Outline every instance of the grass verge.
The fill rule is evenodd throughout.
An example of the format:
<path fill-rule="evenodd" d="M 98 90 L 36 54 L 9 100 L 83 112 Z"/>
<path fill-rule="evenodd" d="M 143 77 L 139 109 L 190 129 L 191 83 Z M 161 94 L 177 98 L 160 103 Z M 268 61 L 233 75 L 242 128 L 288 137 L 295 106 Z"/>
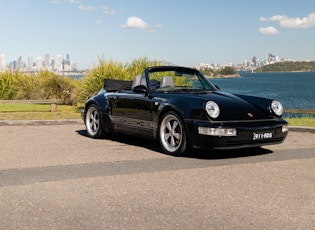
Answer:
<path fill-rule="evenodd" d="M 315 118 L 311 117 L 304 117 L 300 118 L 286 118 L 285 120 L 289 122 L 289 126 L 296 126 L 311 127 L 315 127 Z"/>
<path fill-rule="evenodd" d="M 80 108 L 74 106 L 60 105 L 57 106 L 57 112 L 52 113 L 50 110 L 50 105 L 26 104 L 4 104 L 0 106 L 0 120 L 52 120 L 75 119 L 81 119 Z M 290 126 L 298 126 L 311 127 L 315 127 L 315 118 L 310 116 L 305 116 L 300 118 L 285 118 L 289 123 Z"/>
<path fill-rule="evenodd" d="M 25 104 L 5 104 L 0 106 L 0 120 L 52 120 L 75 119 L 80 119 L 81 117 L 80 112 L 80 108 L 74 107 L 75 106 L 59 105 L 57 107 L 57 112 L 51 112 L 50 105 Z"/>

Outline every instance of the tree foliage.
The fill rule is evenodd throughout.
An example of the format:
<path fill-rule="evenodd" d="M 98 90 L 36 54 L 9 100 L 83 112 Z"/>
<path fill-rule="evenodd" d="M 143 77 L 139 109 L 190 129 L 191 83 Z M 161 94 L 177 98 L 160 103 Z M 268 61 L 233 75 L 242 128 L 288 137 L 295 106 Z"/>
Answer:
<path fill-rule="evenodd" d="M 256 72 L 293 72 L 291 71 L 310 72 L 315 71 L 315 62 L 313 61 L 311 62 L 279 62 L 261 67 L 257 69 L 256 68 Z"/>
<path fill-rule="evenodd" d="M 125 64 L 120 62 L 99 58 L 98 63 L 82 80 L 78 80 L 58 75 L 48 71 L 42 71 L 36 74 L 24 73 L 17 71 L 10 71 L 0 72 L 0 100 L 38 99 L 64 99 L 64 104 L 82 104 L 85 100 L 94 95 L 103 87 L 104 78 L 112 79 L 127 80 L 133 80 L 134 76 L 141 74 L 144 69 L 150 66 L 162 65 L 162 62 L 156 61 L 151 61 L 146 58 L 142 58 L 134 60 L 130 63 Z"/>
<path fill-rule="evenodd" d="M 214 77 L 223 75 L 227 76 L 225 75 L 233 75 L 237 74 L 237 70 L 233 67 L 229 66 L 226 66 L 226 67 L 216 70 L 210 68 L 206 68 L 199 70 L 206 76 L 214 76 Z"/>
<path fill-rule="evenodd" d="M 106 60 L 99 58 L 99 62 L 97 66 L 96 66 L 83 78 L 82 83 L 82 89 L 79 95 L 78 95 L 80 100 L 83 101 L 96 94 L 103 86 L 104 79 L 132 80 L 137 75 L 141 74 L 144 69 L 148 67 L 153 66 L 161 65 L 163 63 L 155 60 L 151 61 L 146 58 L 142 58 L 134 60 L 130 63 L 124 64 L 120 62 L 116 62 L 111 60 Z"/>
<path fill-rule="evenodd" d="M 237 73 L 235 69 L 235 68 L 228 66 L 225 67 L 219 71 L 220 74 L 225 75 L 232 75 Z"/>
<path fill-rule="evenodd" d="M 67 77 L 63 77 L 48 71 L 42 71 L 35 75 L 33 74 L 22 73 L 18 71 L 13 72 L 11 71 L 8 71 L 0 73 L 0 99 L 3 100 L 35 99 L 64 99 L 64 104 L 74 104 L 77 102 L 76 95 L 79 88 L 78 80 L 71 79 Z"/>

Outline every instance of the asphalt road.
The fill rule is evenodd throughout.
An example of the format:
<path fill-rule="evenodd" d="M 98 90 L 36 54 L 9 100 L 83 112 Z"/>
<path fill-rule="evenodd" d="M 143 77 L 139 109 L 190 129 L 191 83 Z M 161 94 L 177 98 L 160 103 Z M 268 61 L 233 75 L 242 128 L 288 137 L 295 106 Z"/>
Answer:
<path fill-rule="evenodd" d="M 284 144 L 255 149 L 215 152 L 197 151 L 193 152 L 184 157 L 171 157 L 163 154 L 157 142 L 125 136 L 118 136 L 110 140 L 95 140 L 86 137 L 83 124 L 37 126 L 36 125 L 0 126 L 0 229 L 219 229 L 315 229 L 315 134 L 307 132 L 290 132 Z"/>

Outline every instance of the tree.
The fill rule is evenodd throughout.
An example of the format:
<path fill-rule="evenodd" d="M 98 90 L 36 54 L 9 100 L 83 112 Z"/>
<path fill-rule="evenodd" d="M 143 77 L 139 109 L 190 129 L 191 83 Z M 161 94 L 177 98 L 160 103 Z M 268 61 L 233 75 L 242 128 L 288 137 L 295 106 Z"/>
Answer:
<path fill-rule="evenodd" d="M 231 75 L 236 74 L 236 71 L 233 67 L 227 66 L 225 67 L 219 71 L 220 74 L 225 75 Z"/>

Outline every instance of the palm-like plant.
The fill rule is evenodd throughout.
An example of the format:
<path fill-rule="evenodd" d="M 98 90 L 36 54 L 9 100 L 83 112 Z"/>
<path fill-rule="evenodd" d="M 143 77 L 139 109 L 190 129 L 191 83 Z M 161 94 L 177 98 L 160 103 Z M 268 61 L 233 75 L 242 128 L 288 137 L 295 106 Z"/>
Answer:
<path fill-rule="evenodd" d="M 16 92 L 16 88 L 15 90 L 14 85 L 18 82 L 21 77 L 21 73 L 19 72 L 6 71 L 1 73 L 0 74 L 0 99 L 5 100 L 14 99 L 15 94 Z"/>
<path fill-rule="evenodd" d="M 82 83 L 82 91 L 79 96 L 80 100 L 84 101 L 90 97 L 94 95 L 102 88 L 104 83 L 104 79 L 132 80 L 133 80 L 134 76 L 139 75 L 146 67 L 152 66 L 161 65 L 161 62 L 157 61 L 150 61 L 145 58 L 138 59 L 133 61 L 129 64 L 124 64 L 120 62 L 116 62 L 111 60 L 108 61 L 100 58 L 98 60 L 98 66 L 95 66 L 94 69 L 89 72 L 88 75 L 83 78 Z"/>

